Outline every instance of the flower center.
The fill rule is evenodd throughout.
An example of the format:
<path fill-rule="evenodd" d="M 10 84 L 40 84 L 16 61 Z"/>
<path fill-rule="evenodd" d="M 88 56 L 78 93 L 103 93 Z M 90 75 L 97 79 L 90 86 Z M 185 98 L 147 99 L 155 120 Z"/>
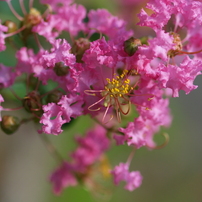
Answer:
<path fill-rule="evenodd" d="M 107 107 L 110 105 L 116 106 L 115 109 L 117 106 L 118 102 L 120 104 L 128 103 L 127 95 L 129 94 L 132 89 L 133 91 L 133 87 L 130 86 L 130 79 L 127 78 L 128 72 L 128 70 L 124 70 L 122 74 L 119 76 L 115 76 L 117 77 L 112 79 L 106 78 L 107 83 L 105 86 L 105 90 L 102 91 L 101 94 L 105 98 L 104 102 L 104 106 Z"/>

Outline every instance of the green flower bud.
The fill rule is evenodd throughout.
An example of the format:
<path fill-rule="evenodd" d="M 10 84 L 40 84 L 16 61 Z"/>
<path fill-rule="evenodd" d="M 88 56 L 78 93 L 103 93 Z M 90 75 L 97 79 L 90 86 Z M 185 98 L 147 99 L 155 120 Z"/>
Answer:
<path fill-rule="evenodd" d="M 47 103 L 51 103 L 51 102 L 55 103 L 59 102 L 59 101 L 61 98 L 63 94 L 60 90 L 54 90 L 54 91 L 48 94 L 47 98 L 46 102 L 47 100 Z"/>
<path fill-rule="evenodd" d="M 124 51 L 130 56 L 134 55 L 137 50 L 138 50 L 138 46 L 142 45 L 140 40 L 133 37 L 130 38 L 124 42 Z"/>
<path fill-rule="evenodd" d="M 42 106 L 40 96 L 38 92 L 37 91 L 33 91 L 31 92 L 26 96 L 24 97 L 22 103 L 23 101 L 23 106 L 27 112 L 37 112 L 42 111 Z"/>
<path fill-rule="evenodd" d="M 23 25 L 27 26 L 25 27 L 27 28 L 31 28 L 35 25 L 39 24 L 41 22 L 42 18 L 41 14 L 40 13 L 37 9 L 33 8 L 31 8 L 29 14 L 27 14 L 24 18 Z"/>
<path fill-rule="evenodd" d="M 16 31 L 17 30 L 17 26 L 15 22 L 14 24 L 14 22 L 10 20 L 6 20 L 3 24 L 4 26 L 8 27 L 8 31 L 5 33 L 12 33 Z"/>
<path fill-rule="evenodd" d="M 75 40 L 73 45 L 71 49 L 71 53 L 73 53 L 76 57 L 76 62 L 81 63 L 83 63 L 82 59 L 83 55 L 84 54 L 86 50 L 90 48 L 90 41 L 88 39 L 84 38 L 80 38 L 76 40 Z"/>
<path fill-rule="evenodd" d="M 57 76 L 64 76 L 68 74 L 69 72 L 69 67 L 64 65 L 64 63 L 62 62 L 58 62 L 57 64 L 56 62 L 54 69 L 53 69 Z"/>
<path fill-rule="evenodd" d="M 18 128 L 20 126 L 20 122 L 18 118 L 13 116 L 6 115 L 2 117 L 1 125 L 1 129 L 7 134 L 9 135 L 14 133 Z"/>

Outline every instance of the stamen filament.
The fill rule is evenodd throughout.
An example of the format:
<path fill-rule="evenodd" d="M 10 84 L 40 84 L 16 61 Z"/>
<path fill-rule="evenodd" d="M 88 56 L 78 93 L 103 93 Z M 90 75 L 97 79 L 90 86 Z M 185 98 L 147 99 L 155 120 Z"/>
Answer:
<path fill-rule="evenodd" d="M 27 15 L 27 12 L 24 5 L 23 0 L 19 0 L 21 9 L 24 15 Z"/>
<path fill-rule="evenodd" d="M 23 21 L 24 18 L 19 15 L 15 10 L 12 5 L 10 1 L 6 1 L 11 11 L 15 16 L 18 20 Z"/>
<path fill-rule="evenodd" d="M 89 110 L 92 111 L 96 111 L 100 110 L 100 108 L 94 109 L 96 110 L 91 109 L 91 108 L 99 103 L 105 99 L 105 97 L 102 98 L 98 101 L 88 107 Z"/>

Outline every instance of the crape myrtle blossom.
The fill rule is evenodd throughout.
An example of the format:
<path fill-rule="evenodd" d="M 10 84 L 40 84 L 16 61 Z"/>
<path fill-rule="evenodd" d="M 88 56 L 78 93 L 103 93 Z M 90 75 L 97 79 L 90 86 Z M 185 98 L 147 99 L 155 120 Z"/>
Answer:
<path fill-rule="evenodd" d="M 71 118 L 75 118 L 78 116 L 82 115 L 82 110 L 81 105 L 82 107 L 83 102 L 79 96 L 77 95 L 71 95 L 68 97 L 65 95 L 64 95 L 57 104 L 53 103 L 49 103 L 48 105 L 44 105 L 43 108 L 44 112 L 41 118 L 40 123 L 43 123 L 42 130 L 38 131 L 41 133 L 43 132 L 47 134 L 51 134 L 56 135 L 60 134 L 63 130 L 62 131 L 61 126 L 65 123 L 66 123 L 70 122 Z M 53 119 L 52 120 L 53 117 L 57 117 Z"/>
<path fill-rule="evenodd" d="M 87 132 L 85 136 L 83 137 L 77 136 L 76 139 L 77 144 L 78 142 L 78 147 L 71 155 L 72 159 L 71 162 L 68 162 L 64 161 L 60 167 L 55 170 L 50 177 L 50 180 L 53 184 L 53 190 L 55 194 L 60 194 L 63 189 L 69 186 L 73 186 L 77 185 L 78 181 L 83 179 L 85 184 L 85 178 L 89 178 L 88 177 L 91 173 L 91 169 L 93 169 L 93 165 L 101 158 L 103 153 L 109 148 L 109 144 L 110 144 L 109 140 L 106 136 L 106 131 L 103 127 L 99 126 L 96 126 L 95 128 Z"/>
<path fill-rule="evenodd" d="M 136 30 L 127 30 L 127 22 L 112 14 L 105 9 L 88 10 L 82 5 L 77 4 L 72 0 L 63 1 L 59 0 L 41 0 L 40 2 L 46 5 L 46 9 L 43 14 L 33 7 L 33 0 L 29 1 L 29 11 L 26 11 L 22 1 L 20 1 L 23 17 L 17 14 L 10 1 L 6 1 L 14 15 L 20 22 L 15 30 L 9 30 L 9 24 L 0 22 L 0 52 L 6 49 L 5 39 L 19 33 L 20 46 L 14 44 L 16 53 L 15 57 L 17 61 L 14 67 L 10 67 L 0 64 L 0 89 L 5 90 L 9 87 L 14 97 L 20 101 L 21 105 L 16 108 L 5 109 L 0 105 L 0 111 L 10 111 L 24 108 L 29 114 L 20 121 L 18 126 L 15 122 L 16 118 L 12 117 L 12 123 L 7 122 L 0 118 L 2 130 L 7 134 L 11 134 L 15 132 L 20 124 L 30 121 L 39 122 L 38 133 L 52 134 L 57 136 L 62 133 L 64 129 L 63 125 L 81 116 L 90 116 L 97 124 L 94 129 L 89 129 L 85 136 L 75 137 L 78 147 L 70 154 L 71 160 L 63 160 L 50 177 L 54 193 L 58 195 L 68 186 L 75 186 L 80 183 L 92 187 L 96 184 L 93 178 L 94 171 L 102 170 L 102 159 L 106 158 L 105 153 L 111 146 L 111 142 L 121 145 L 125 144 L 136 150 L 146 147 L 150 149 L 160 148 L 168 143 L 168 138 L 163 145 L 157 145 L 154 140 L 154 135 L 161 132 L 161 127 L 169 127 L 172 121 L 172 117 L 169 106 L 169 97 L 178 97 L 181 89 L 187 94 L 198 87 L 194 83 L 195 78 L 201 74 L 202 66 L 201 58 L 202 54 L 201 46 L 202 42 L 201 28 L 202 20 L 201 12 L 202 6 L 200 1 L 184 0 L 169 1 L 165 0 L 150 0 L 146 7 L 153 12 L 149 15 L 142 9 L 139 15 L 139 25 L 150 27 L 153 31 L 154 36 L 147 36 L 139 39 L 135 38 Z M 125 189 L 132 191 L 139 187 L 142 182 L 142 177 L 139 171 L 129 171 L 129 165 L 133 156 L 125 163 L 120 163 L 111 170 L 105 162 L 103 172 L 107 175 L 111 174 L 117 186 L 121 180 L 126 182 Z M 11 87 L 18 82 L 26 86 L 25 97 L 20 97 Z M 2 93 L 4 98 L 0 95 L 0 103 L 8 100 L 7 96 Z M 35 47 L 29 43 L 29 37 L 36 41 Z M 2 125 L 6 126 L 10 130 L 5 130 Z M 11 39 L 6 43 L 12 43 Z M 129 115 L 130 121 L 126 120 Z M 125 124 L 121 121 L 125 119 Z"/>
<path fill-rule="evenodd" d="M 196 76 L 201 74 L 202 66 L 202 61 L 200 60 L 195 59 L 191 59 L 187 56 L 186 56 L 183 61 L 180 65 L 179 67 L 175 65 L 170 65 L 164 66 L 166 65 L 161 65 L 160 70 L 165 73 L 161 75 L 159 79 L 163 85 L 163 87 L 170 88 L 173 90 L 173 97 L 177 97 L 179 96 L 179 92 L 180 90 L 184 90 L 186 93 L 187 94 L 191 92 L 193 90 L 197 88 L 197 86 L 193 84 L 194 80 L 195 80 Z"/>
<path fill-rule="evenodd" d="M 6 49 L 5 42 L 6 34 L 4 33 L 8 31 L 8 27 L 5 26 L 1 24 L 1 19 L 0 22 L 0 51 L 4 51 Z"/>
<path fill-rule="evenodd" d="M 70 35 L 75 36 L 77 35 L 79 31 L 85 31 L 85 25 L 83 21 L 86 15 L 86 10 L 83 5 L 76 4 L 72 4 L 68 1 L 63 4 L 63 3 L 58 6 L 58 3 L 53 1 L 49 4 L 55 13 L 47 16 L 47 19 L 40 21 L 42 22 L 35 27 L 33 29 L 34 32 L 38 32 L 41 35 L 45 37 L 50 37 L 46 39 L 50 40 L 55 34 L 56 38 L 62 31 L 66 31 L 70 33 Z M 49 34 L 48 31 L 52 31 Z M 42 26 L 45 25 L 45 27 Z"/>
<path fill-rule="evenodd" d="M 0 88 L 6 88 L 12 85 L 13 85 L 14 82 L 16 77 L 16 73 L 14 72 L 14 68 L 12 67 L 8 67 L 2 64 L 0 64 Z"/>
<path fill-rule="evenodd" d="M 147 26 L 152 28 L 155 30 L 161 29 L 166 25 L 173 14 L 174 14 L 176 18 L 175 20 L 176 26 L 178 26 L 183 27 L 181 26 L 189 27 L 193 27 L 196 22 L 198 22 L 201 24 L 202 20 L 201 13 L 201 2 L 197 1 L 187 0 L 178 0 L 174 1 L 164 0 L 157 1 L 159 0 L 150 0 L 147 4 L 146 8 L 151 9 L 154 13 L 149 16 L 146 12 L 142 9 L 139 15 L 140 21 L 138 24 L 142 26 Z"/>
<path fill-rule="evenodd" d="M 114 16 L 111 14 L 105 9 L 100 9 L 96 10 L 91 10 L 88 15 L 89 19 L 89 21 L 87 25 L 91 34 L 98 31 L 104 34 L 105 34 L 111 39 L 120 35 L 122 35 L 128 38 L 133 34 L 132 31 L 127 31 L 126 28 L 126 23 L 124 20 L 117 18 L 119 17 Z"/>
<path fill-rule="evenodd" d="M 129 167 L 128 163 L 121 163 L 115 167 L 111 172 L 114 178 L 114 182 L 117 186 L 121 180 L 126 182 L 126 184 L 124 188 L 130 191 L 132 191 L 141 186 L 142 182 L 142 176 L 139 171 L 135 171 L 129 172 Z"/>

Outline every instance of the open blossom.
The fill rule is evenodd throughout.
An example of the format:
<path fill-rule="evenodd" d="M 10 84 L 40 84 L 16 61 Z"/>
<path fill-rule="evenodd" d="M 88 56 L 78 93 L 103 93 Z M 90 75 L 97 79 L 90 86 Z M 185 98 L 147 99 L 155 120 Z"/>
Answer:
<path fill-rule="evenodd" d="M 48 105 L 44 105 L 43 108 L 44 112 L 41 118 L 40 123 L 43 123 L 42 130 L 38 131 L 41 133 L 43 132 L 47 134 L 51 134 L 56 135 L 60 134 L 63 130 L 61 128 L 64 123 L 66 123 L 70 122 L 71 118 L 76 118 L 76 117 L 81 115 L 82 114 L 82 110 L 81 107 L 83 103 L 79 96 L 75 95 L 72 95 L 68 97 L 65 95 L 64 95 L 57 104 L 53 103 L 49 103 Z M 55 117 L 54 119 L 52 118 Z"/>
<path fill-rule="evenodd" d="M 45 64 L 46 66 L 54 68 L 53 67 L 56 65 L 54 64 L 62 61 L 64 61 L 65 65 L 70 66 L 70 67 L 75 64 L 76 60 L 74 55 L 70 53 L 71 46 L 70 45 L 65 39 L 58 39 L 56 40 L 52 40 L 50 41 L 53 46 L 50 51 L 50 53 L 47 52 L 42 56 Z"/>
<path fill-rule="evenodd" d="M 165 73 L 163 75 L 162 73 L 159 80 L 162 82 L 163 86 L 164 87 L 171 88 L 173 91 L 173 97 L 177 97 L 179 96 L 179 92 L 180 90 L 184 90 L 186 93 L 187 94 L 191 92 L 193 90 L 197 88 L 197 86 L 193 84 L 193 82 L 197 75 L 200 75 L 202 70 L 202 61 L 200 60 L 195 59 L 191 59 L 187 56 L 180 65 L 180 67 L 179 67 L 175 65 L 166 65 L 168 66 L 162 65 L 161 67 L 161 71 Z"/>
<path fill-rule="evenodd" d="M 201 2 L 188 0 L 178 0 L 171 2 L 172 1 L 156 0 L 152 0 L 145 6 L 155 12 L 150 16 L 142 9 L 139 15 L 140 20 L 139 25 L 143 26 L 147 26 L 153 28 L 154 30 L 161 29 L 162 29 L 164 25 L 166 25 L 173 14 L 176 15 L 176 21 L 180 27 L 185 26 L 193 26 L 194 22 L 196 21 L 201 23 L 201 18 L 202 20 L 201 13 Z"/>
<path fill-rule="evenodd" d="M 142 177 L 139 171 L 135 171 L 129 172 L 129 165 L 126 163 L 120 163 L 119 165 L 115 166 L 115 167 L 111 172 L 113 176 L 115 185 L 118 185 L 120 181 L 125 181 L 126 183 L 125 187 L 124 188 L 130 191 L 132 191 L 141 186 L 142 182 Z"/>
<path fill-rule="evenodd" d="M 8 31 L 8 27 L 5 26 L 1 24 L 1 19 L 0 22 L 0 51 L 4 51 L 6 49 L 5 42 L 6 35 L 7 34 L 3 33 Z"/>
<path fill-rule="evenodd" d="M 103 127 L 99 126 L 96 126 L 95 128 L 87 132 L 87 134 L 83 137 L 77 137 L 76 140 L 77 144 L 78 142 L 78 147 L 71 155 L 72 159 L 71 162 L 64 161 L 53 173 L 50 178 L 50 180 L 53 185 L 53 189 L 55 194 L 60 194 L 63 189 L 69 186 L 74 186 L 76 185 L 78 180 L 82 180 L 82 178 L 89 178 L 90 173 L 89 173 L 91 166 L 99 160 L 104 152 L 109 148 L 109 140 L 106 136 L 106 131 Z M 75 173 L 76 175 L 78 177 L 75 177 Z"/>
<path fill-rule="evenodd" d="M 62 1 L 54 0 L 41 0 L 42 3 L 50 5 L 51 9 L 55 12 L 53 13 L 51 18 L 49 17 L 48 21 L 50 22 L 51 26 L 50 26 L 46 23 L 44 21 L 35 29 L 34 27 L 34 31 L 40 30 L 39 34 L 42 34 L 43 36 L 48 35 L 51 37 L 48 33 L 47 31 L 49 30 L 54 34 L 54 32 L 58 32 L 61 33 L 62 31 L 66 31 L 70 33 L 70 35 L 75 36 L 80 32 L 78 31 L 84 31 L 86 30 L 86 26 L 84 22 L 83 21 L 86 16 L 86 10 L 84 6 L 75 3 L 71 0 L 60 2 Z M 46 32 L 39 28 L 42 28 L 42 24 L 46 25 L 45 29 L 48 29 Z"/>
<path fill-rule="evenodd" d="M 53 184 L 53 192 L 57 195 L 59 195 L 63 189 L 69 186 L 76 186 L 78 183 L 76 178 L 73 173 L 74 171 L 74 167 L 70 164 L 67 162 L 63 162 L 61 166 L 60 164 L 60 167 L 56 169 L 52 175 L 51 174 L 50 180 Z"/>
<path fill-rule="evenodd" d="M 124 35 L 126 35 L 126 37 L 130 37 L 132 35 L 132 31 L 127 31 L 126 28 L 126 23 L 124 20 L 117 18 L 119 17 L 114 16 L 111 14 L 105 9 L 100 9 L 96 10 L 91 10 L 88 15 L 89 19 L 88 26 L 89 29 L 93 29 L 88 31 L 90 31 L 90 33 L 99 32 L 105 34 L 111 38 L 116 37 L 121 34 Z"/>
<path fill-rule="evenodd" d="M 12 85 L 13 84 L 16 77 L 16 73 L 12 71 L 14 70 L 13 69 L 12 67 L 8 67 L 2 64 L 0 64 L 0 88 L 6 88 Z"/>
<path fill-rule="evenodd" d="M 40 35 L 45 37 L 48 41 L 52 41 L 53 40 L 57 37 L 58 37 L 60 33 L 56 28 L 60 22 L 60 19 L 56 18 L 58 17 L 54 15 L 49 15 L 51 16 L 48 16 L 46 20 L 44 20 L 42 19 L 39 24 L 35 25 L 32 29 L 32 31 L 39 34 Z"/>

